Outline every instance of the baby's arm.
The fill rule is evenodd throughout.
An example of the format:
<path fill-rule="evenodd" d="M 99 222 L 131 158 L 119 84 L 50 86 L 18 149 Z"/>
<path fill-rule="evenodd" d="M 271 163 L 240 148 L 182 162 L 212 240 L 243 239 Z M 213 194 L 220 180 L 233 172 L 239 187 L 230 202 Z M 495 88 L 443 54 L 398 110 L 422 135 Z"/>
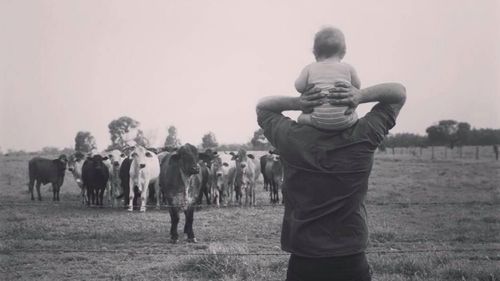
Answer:
<path fill-rule="evenodd" d="M 298 92 L 303 93 L 307 89 L 308 83 L 308 79 L 309 73 L 307 65 L 301 72 L 299 76 L 295 82 L 295 87 Z"/>
<path fill-rule="evenodd" d="M 350 69 L 351 81 L 351 83 L 355 88 L 360 89 L 361 87 L 361 82 L 359 77 L 355 69 L 350 65 L 349 64 Z"/>

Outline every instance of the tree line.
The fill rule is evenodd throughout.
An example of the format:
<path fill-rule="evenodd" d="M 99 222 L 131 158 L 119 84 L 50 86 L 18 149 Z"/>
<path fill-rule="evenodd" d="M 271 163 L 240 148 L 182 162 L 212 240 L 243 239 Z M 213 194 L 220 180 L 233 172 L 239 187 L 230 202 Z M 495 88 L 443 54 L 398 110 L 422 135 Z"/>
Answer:
<path fill-rule="evenodd" d="M 500 129 L 481 129 L 472 128 L 470 124 L 466 122 L 461 122 L 454 120 L 442 120 L 426 128 L 426 135 L 422 135 L 411 133 L 406 133 L 390 134 L 386 136 L 379 148 L 381 151 L 387 148 L 404 147 L 447 146 L 451 148 L 458 146 L 470 145 L 479 146 L 500 144 Z M 111 121 L 108 125 L 108 129 L 110 136 L 111 144 L 104 150 L 122 149 L 128 146 L 137 144 L 147 147 L 151 147 L 151 141 L 140 128 L 140 122 L 128 116 L 123 116 Z M 250 140 L 246 143 L 240 144 L 236 143 L 232 144 L 219 144 L 214 133 L 210 131 L 203 135 L 201 142 L 198 146 L 201 149 L 214 149 L 226 151 L 233 151 L 243 148 L 247 150 L 268 150 L 273 148 L 264 135 L 264 131 L 260 128 L 255 130 Z M 97 149 L 96 140 L 89 131 L 78 131 L 75 137 L 75 142 L 74 151 L 89 152 Z M 175 126 L 169 126 L 167 130 L 168 134 L 163 144 L 163 148 L 171 148 L 180 146 L 182 143 Z M 60 149 L 48 146 L 43 148 L 41 152 L 47 154 L 56 154 L 59 152 L 69 153 L 74 148 L 68 148 Z M 14 151 L 10 150 L 6 153 L 26 153 L 23 151 Z"/>
<path fill-rule="evenodd" d="M 151 147 L 151 141 L 140 128 L 140 122 L 127 116 L 123 116 L 111 121 L 108 125 L 108 129 L 110 136 L 111 144 L 105 149 L 110 150 L 117 149 L 121 150 L 128 146 L 137 145 L 141 145 L 147 147 Z M 249 142 L 242 144 L 219 144 L 214 133 L 210 131 L 202 136 L 201 143 L 197 146 L 201 149 L 212 149 L 232 151 L 242 148 L 249 150 L 260 150 L 270 148 L 270 145 L 265 138 L 261 129 L 254 131 L 254 135 Z M 95 139 L 90 132 L 84 131 L 79 131 L 75 138 L 75 151 L 85 152 L 89 152 L 97 149 Z M 178 135 L 177 128 L 173 125 L 168 127 L 166 137 L 161 148 L 167 149 L 174 148 L 181 146 L 182 142 Z"/>
<path fill-rule="evenodd" d="M 459 122 L 455 120 L 441 120 L 436 124 L 429 126 L 426 130 L 426 135 L 422 135 L 410 133 L 389 134 L 382 143 L 380 148 L 383 150 L 387 147 L 391 148 L 396 147 L 416 147 L 439 146 L 447 146 L 451 148 L 458 146 L 472 145 L 479 146 L 500 144 L 500 129 L 481 129 L 471 128 L 470 124 L 466 122 Z"/>

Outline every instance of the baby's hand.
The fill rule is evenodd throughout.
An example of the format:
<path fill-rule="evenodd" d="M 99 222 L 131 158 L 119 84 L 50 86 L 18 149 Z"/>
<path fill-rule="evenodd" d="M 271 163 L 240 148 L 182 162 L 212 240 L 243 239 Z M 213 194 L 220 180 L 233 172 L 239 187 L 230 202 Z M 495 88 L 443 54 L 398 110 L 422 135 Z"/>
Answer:
<path fill-rule="evenodd" d="M 341 79 L 334 81 L 334 86 L 336 87 L 349 88 L 351 87 L 351 83 L 349 81 Z"/>

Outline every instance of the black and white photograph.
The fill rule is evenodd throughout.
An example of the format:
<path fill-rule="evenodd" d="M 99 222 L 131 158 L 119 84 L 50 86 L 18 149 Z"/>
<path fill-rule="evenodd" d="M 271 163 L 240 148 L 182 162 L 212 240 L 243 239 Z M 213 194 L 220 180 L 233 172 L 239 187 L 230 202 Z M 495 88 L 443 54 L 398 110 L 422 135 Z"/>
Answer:
<path fill-rule="evenodd" d="M 0 0 L 0 280 L 43 280 L 294 281 L 500 281 L 500 0 L 351 0 L 252 0 Z"/>

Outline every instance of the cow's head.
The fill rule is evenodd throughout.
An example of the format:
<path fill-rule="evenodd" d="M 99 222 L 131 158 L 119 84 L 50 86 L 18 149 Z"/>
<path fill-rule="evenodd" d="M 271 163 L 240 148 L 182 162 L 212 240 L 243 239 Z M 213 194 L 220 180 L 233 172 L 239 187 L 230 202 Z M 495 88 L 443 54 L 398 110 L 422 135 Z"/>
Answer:
<path fill-rule="evenodd" d="M 104 157 L 99 154 L 95 154 L 95 155 L 87 157 L 87 161 L 89 161 L 91 162 L 91 166 L 97 171 L 102 174 L 106 173 L 107 174 L 108 173 L 108 169 L 104 161 L 108 160 L 108 158 L 109 157 L 105 156 Z"/>
<path fill-rule="evenodd" d="M 212 170 L 214 171 L 214 175 L 217 177 L 221 177 L 223 174 L 223 167 L 226 167 L 229 165 L 226 163 L 223 163 L 222 159 L 221 159 L 218 155 L 214 157 L 212 161 Z M 225 164 L 225 166 L 223 165 Z"/>
<path fill-rule="evenodd" d="M 113 150 L 107 153 L 107 155 L 110 161 L 114 168 L 119 168 L 122 162 L 126 157 L 126 154 L 116 149 Z"/>
<path fill-rule="evenodd" d="M 59 171 L 64 174 L 64 172 L 66 169 L 67 164 L 68 160 L 65 154 L 61 154 L 57 159 L 53 160 L 54 164 L 55 162 L 57 166 Z"/>
<path fill-rule="evenodd" d="M 196 147 L 188 143 L 182 146 L 171 156 L 173 160 L 180 162 L 180 167 L 183 173 L 187 175 L 198 174 L 199 172 L 198 159 L 199 161 L 199 155 Z"/>
<path fill-rule="evenodd" d="M 142 169 L 146 167 L 146 159 L 148 158 L 152 158 L 155 153 L 151 151 L 150 151 L 145 148 L 141 146 L 136 146 L 132 152 L 130 156 L 133 160 L 135 160 L 140 169 Z"/>
<path fill-rule="evenodd" d="M 239 168 L 243 169 L 246 168 L 248 159 L 254 159 L 254 156 L 251 154 L 247 154 L 246 150 L 240 148 L 236 154 L 232 152 L 231 151 L 231 155 L 233 155 L 232 161 L 233 159 L 236 163 L 236 167 Z"/>
<path fill-rule="evenodd" d="M 273 161 L 280 161 L 280 156 L 278 151 L 276 150 L 269 150 L 269 158 L 267 159 L 271 159 Z"/>
<path fill-rule="evenodd" d="M 69 156 L 67 164 L 68 170 L 72 172 L 76 170 L 77 169 L 77 165 L 79 165 L 81 166 L 85 157 L 84 154 L 78 151 L 73 154 Z"/>
<path fill-rule="evenodd" d="M 212 149 L 207 149 L 205 152 L 197 154 L 199 155 L 199 160 L 210 169 L 214 161 L 218 156 L 218 153 L 215 151 L 210 150 Z"/>

